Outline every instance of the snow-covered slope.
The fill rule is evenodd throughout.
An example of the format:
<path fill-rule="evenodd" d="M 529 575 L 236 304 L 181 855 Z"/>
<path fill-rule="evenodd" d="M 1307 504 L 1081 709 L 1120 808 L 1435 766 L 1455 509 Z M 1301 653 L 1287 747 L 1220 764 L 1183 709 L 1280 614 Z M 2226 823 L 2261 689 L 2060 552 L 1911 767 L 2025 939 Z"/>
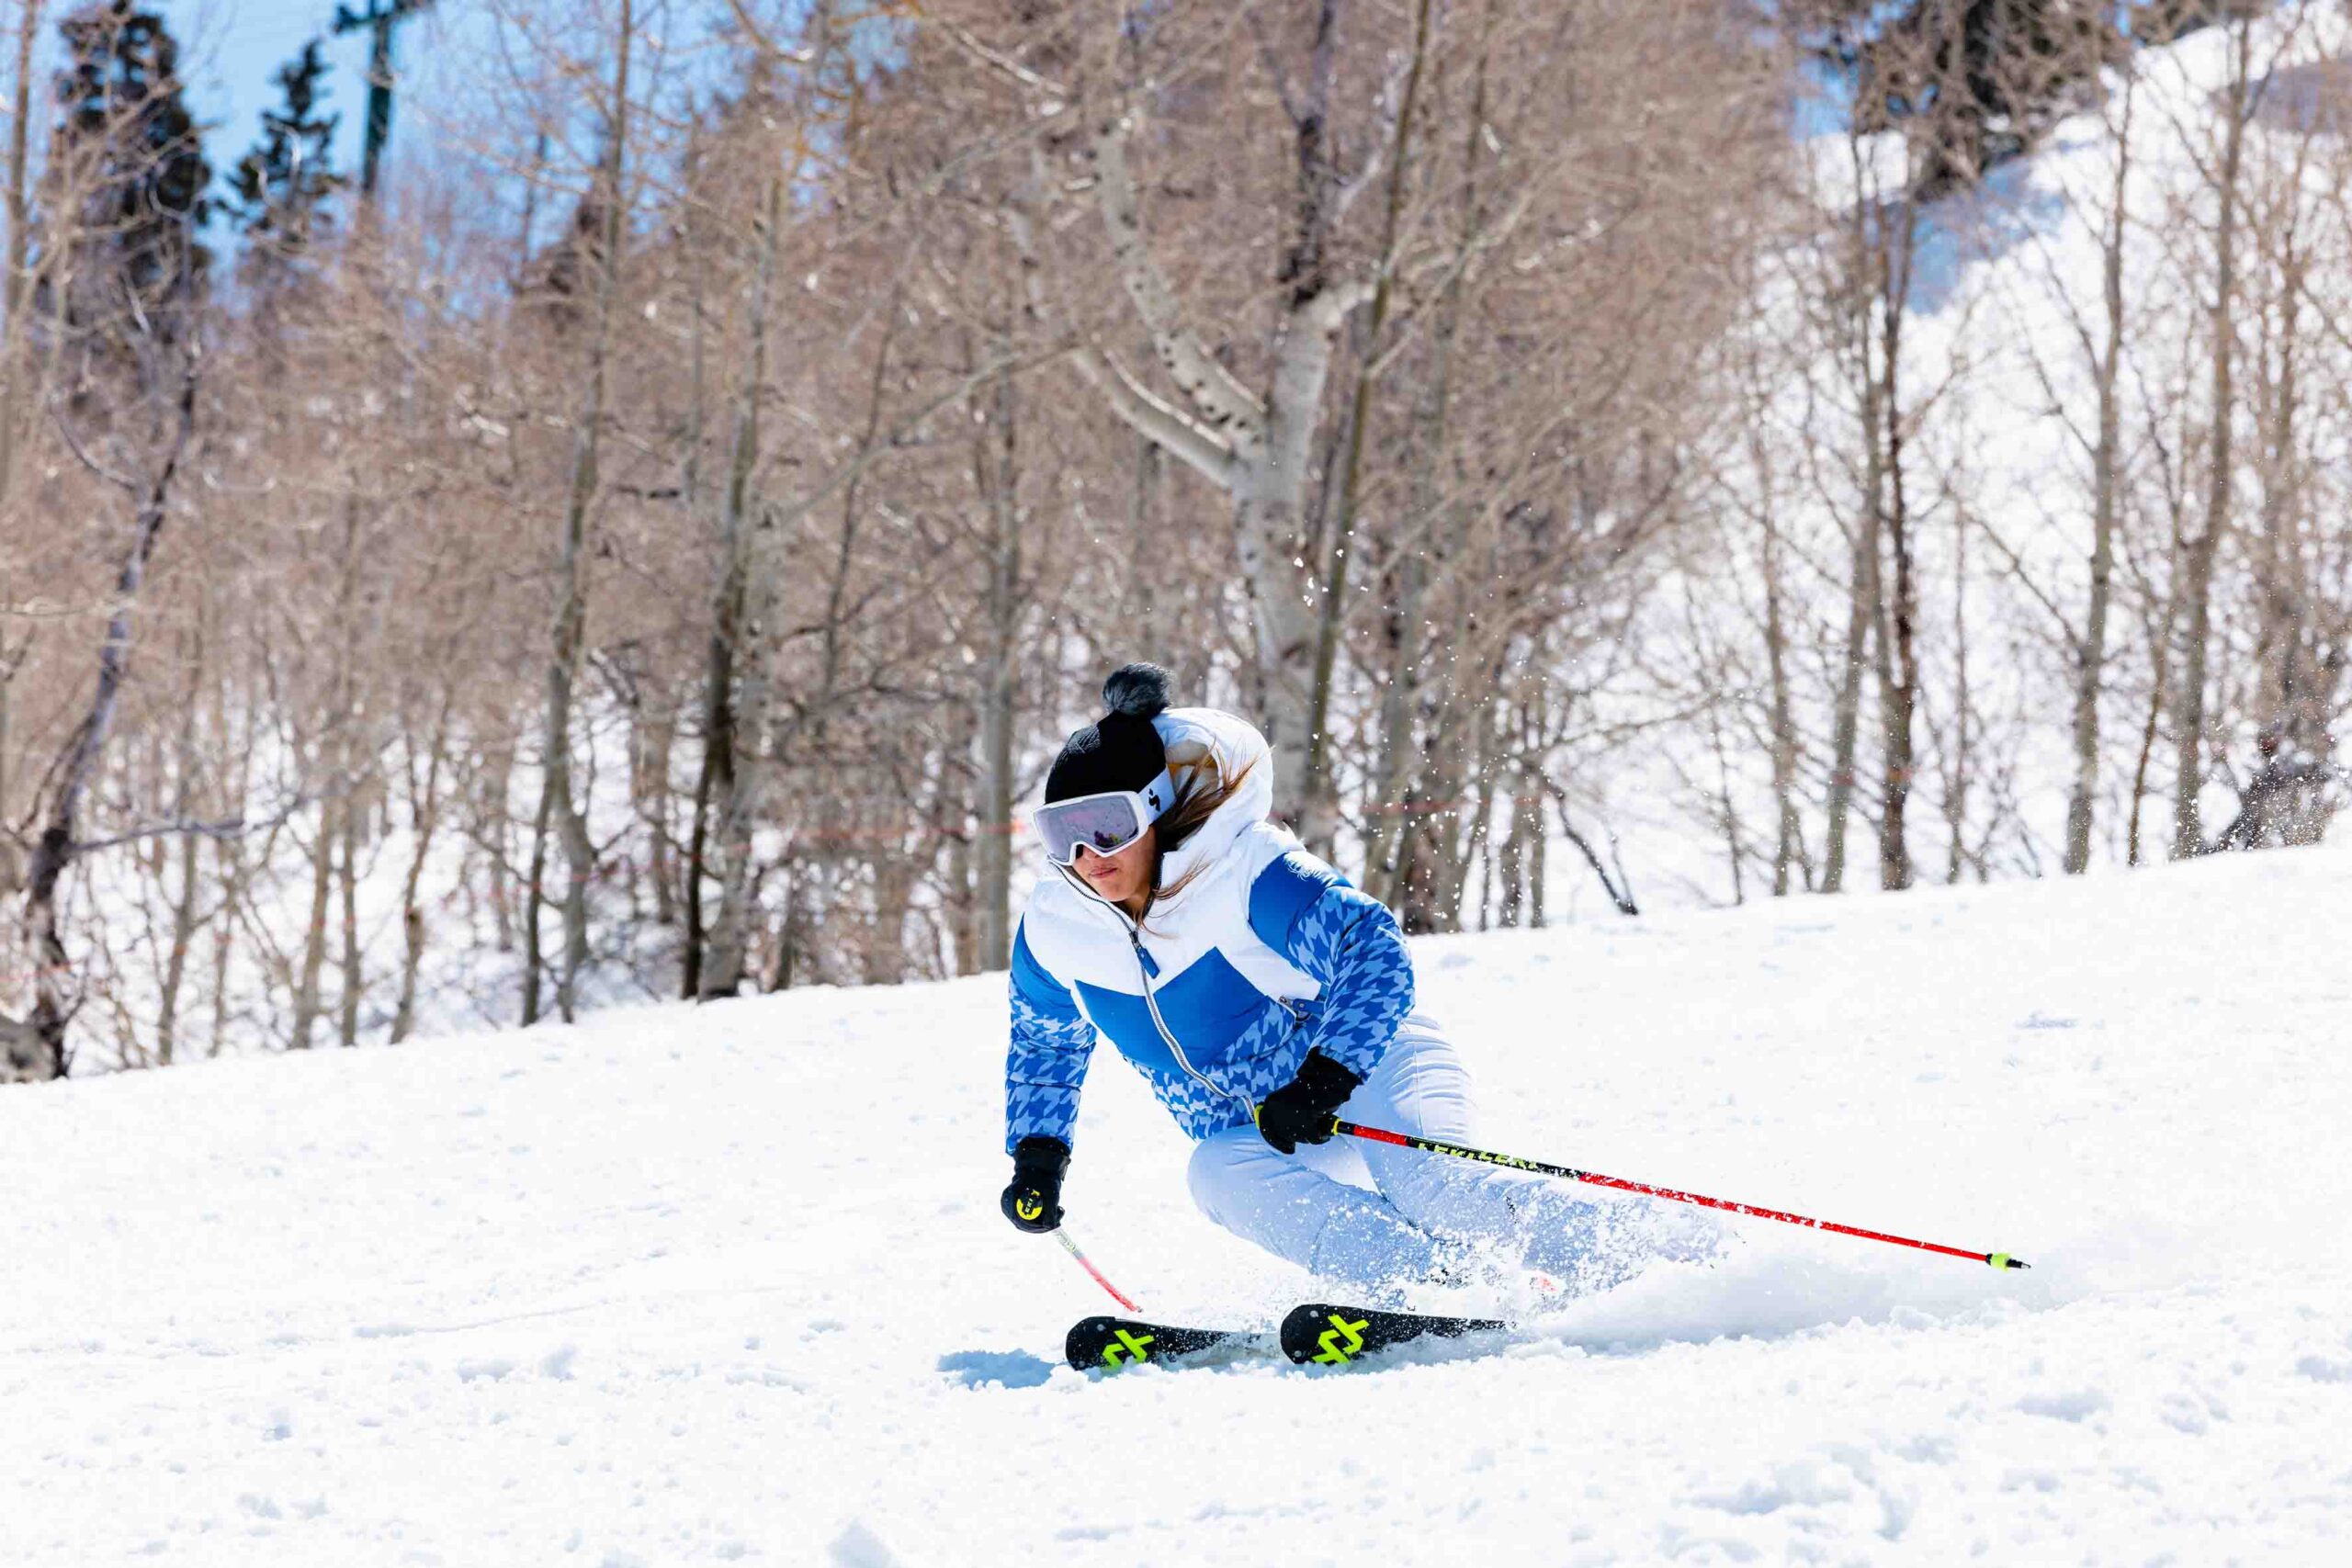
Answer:
<path fill-rule="evenodd" d="M 2352 1530 L 2352 855 L 2324 849 L 2050 886 L 1855 898 L 1423 944 L 1424 993 L 1481 1073 L 1489 1145 L 2032 1258 L 2022 1277 L 1756 1222 L 1718 1268 L 1667 1270 L 1521 1332 L 1500 1351 L 1441 1350 L 1335 1374 L 1262 1363 L 1093 1378 L 1057 1366 L 1062 1329 L 1106 1303 L 1060 1250 L 999 1218 L 1000 982 L 790 996 L 706 1010 L 615 1011 L 581 1029 L 201 1066 L 0 1094 L 7 1274 L 0 1318 L 0 1562 L 271 1564 L 934 1564 L 2149 1562 L 2340 1562 Z M 1185 1201 L 1182 1139 L 1108 1054 L 1097 1062 L 1069 1195 L 1073 1234 L 1155 1314 L 1238 1320 L 1309 1286 L 1213 1229 Z"/>

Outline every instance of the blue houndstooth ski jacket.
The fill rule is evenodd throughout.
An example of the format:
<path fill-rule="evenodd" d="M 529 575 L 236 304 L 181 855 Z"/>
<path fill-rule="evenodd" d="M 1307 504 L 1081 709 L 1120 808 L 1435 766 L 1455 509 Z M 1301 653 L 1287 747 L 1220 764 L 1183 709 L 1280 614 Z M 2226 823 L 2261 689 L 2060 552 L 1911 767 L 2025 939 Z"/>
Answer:
<path fill-rule="evenodd" d="M 1007 1069 L 1006 1149 L 1031 1134 L 1072 1141 L 1081 1084 L 1099 1033 L 1139 1070 L 1183 1130 L 1196 1140 L 1250 1122 L 1253 1105 L 1293 1078 L 1309 1049 L 1317 1048 L 1357 1074 L 1369 1077 L 1414 1005 L 1415 987 L 1408 948 L 1392 915 L 1266 818 L 1272 795 L 1271 748 L 1255 728 L 1216 709 L 1167 710 L 1154 718 L 1181 791 L 1210 776 L 1242 780 L 1238 792 L 1162 865 L 1161 885 L 1181 890 L 1154 903 L 1142 927 L 1069 877 L 1050 874 L 1038 884 L 1016 936 L 1011 960 L 1011 1040 Z"/>

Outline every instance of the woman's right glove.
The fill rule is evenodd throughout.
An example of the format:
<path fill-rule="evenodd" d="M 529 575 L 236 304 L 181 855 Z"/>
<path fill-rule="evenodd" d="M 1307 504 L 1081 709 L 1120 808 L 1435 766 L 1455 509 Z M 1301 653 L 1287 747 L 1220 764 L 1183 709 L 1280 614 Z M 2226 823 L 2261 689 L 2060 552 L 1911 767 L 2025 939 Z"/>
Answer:
<path fill-rule="evenodd" d="M 1043 1235 L 1057 1228 L 1063 1217 L 1058 1196 L 1069 1159 L 1069 1149 L 1059 1139 L 1034 1134 L 1020 1140 L 1013 1150 L 1014 1176 L 1001 1196 L 1001 1207 L 1007 1219 L 1021 1231 Z"/>

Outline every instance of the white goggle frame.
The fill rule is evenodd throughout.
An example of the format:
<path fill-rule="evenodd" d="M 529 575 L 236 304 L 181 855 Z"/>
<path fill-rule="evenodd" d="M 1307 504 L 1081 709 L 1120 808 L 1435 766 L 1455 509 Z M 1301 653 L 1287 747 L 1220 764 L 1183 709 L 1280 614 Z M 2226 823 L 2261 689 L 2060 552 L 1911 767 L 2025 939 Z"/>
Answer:
<path fill-rule="evenodd" d="M 1137 840 L 1175 804 L 1176 791 L 1171 775 L 1165 769 L 1141 790 L 1102 792 L 1056 802 L 1038 807 L 1031 821 L 1048 859 L 1061 865 L 1073 865 L 1080 847 L 1103 856 L 1118 853 Z M 1113 802 L 1126 807 L 1125 819 L 1113 815 Z"/>

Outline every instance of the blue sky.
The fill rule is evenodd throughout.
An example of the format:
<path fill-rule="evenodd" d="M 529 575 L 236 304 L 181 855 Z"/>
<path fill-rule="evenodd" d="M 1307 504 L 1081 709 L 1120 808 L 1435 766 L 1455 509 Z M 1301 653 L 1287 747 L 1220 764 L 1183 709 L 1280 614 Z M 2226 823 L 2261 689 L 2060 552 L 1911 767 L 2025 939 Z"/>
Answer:
<path fill-rule="evenodd" d="M 208 154 L 218 171 L 233 164 L 258 136 L 261 112 L 279 101 L 273 76 L 313 36 L 330 32 L 334 0 L 164 0 L 159 7 L 182 44 L 184 74 L 195 111 L 207 127 Z M 364 34 L 326 38 L 328 109 L 342 115 L 333 155 L 337 169 L 356 170 L 364 116 L 367 43 Z M 402 29 L 413 43 L 418 29 L 413 25 Z"/>
<path fill-rule="evenodd" d="M 334 169 L 356 182 L 360 165 L 368 93 L 368 31 L 334 35 L 334 0 L 146 0 L 161 10 L 183 45 L 182 73 L 192 106 L 207 128 L 207 153 L 218 175 L 231 167 L 259 136 L 261 112 L 281 101 L 273 75 L 313 37 L 322 37 L 327 66 L 324 109 L 340 117 L 333 152 Z M 395 29 L 396 96 L 389 180 L 411 159 L 428 157 L 436 140 L 447 147 L 448 118 L 459 104 L 479 108 L 482 76 L 495 73 L 489 53 L 496 28 L 489 9 L 470 0 L 438 0 Z M 676 34 L 689 12 L 661 0 L 639 0 L 640 43 Z M 640 49 L 639 77 L 649 76 L 653 51 Z M 594 145 L 591 136 L 571 150 L 575 159 Z M 43 46 L 53 51 L 57 40 L 52 22 Z M 345 0 L 358 9 L 368 0 Z"/>
<path fill-rule="evenodd" d="M 218 174 L 228 169 L 260 136 L 260 113 L 282 101 L 273 77 L 313 36 L 322 39 L 326 64 L 324 110 L 341 116 L 333 150 L 334 167 L 356 181 L 359 171 L 368 93 L 368 31 L 333 34 L 336 0 L 147 0 L 164 15 L 182 46 L 182 72 L 191 105 L 207 130 L 207 154 Z M 436 59 L 453 56 L 452 33 L 478 32 L 483 15 L 469 0 L 441 0 L 395 28 L 395 65 L 401 78 L 391 139 L 395 164 L 431 141 L 430 118 L 414 111 L 434 94 Z M 51 66 L 57 41 L 55 17 L 62 14 L 68 0 L 55 0 L 43 41 Z M 356 10 L 368 0 L 345 0 Z"/>

